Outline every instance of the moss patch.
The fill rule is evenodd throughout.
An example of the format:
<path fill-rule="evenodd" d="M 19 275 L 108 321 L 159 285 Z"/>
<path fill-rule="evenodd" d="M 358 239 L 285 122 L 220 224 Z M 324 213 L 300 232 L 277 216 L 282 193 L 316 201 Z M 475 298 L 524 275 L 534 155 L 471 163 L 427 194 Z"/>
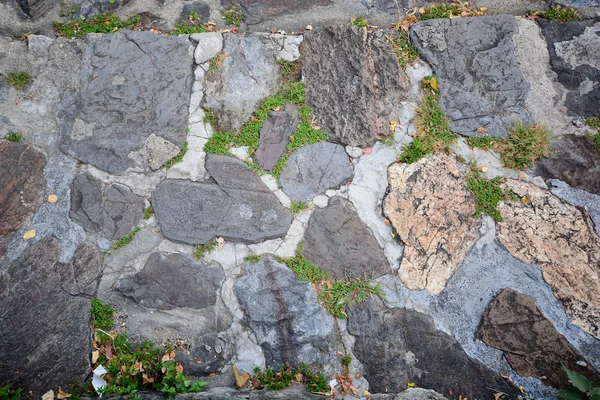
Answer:
<path fill-rule="evenodd" d="M 551 20 L 557 20 L 565 22 L 570 21 L 578 21 L 582 19 L 578 13 L 577 9 L 569 7 L 562 7 L 559 5 L 553 5 L 549 10 L 541 11 L 530 11 L 529 16 L 535 16 Z"/>
<path fill-rule="evenodd" d="M 71 38 L 81 38 L 90 33 L 111 33 L 123 29 L 133 30 L 140 25 L 140 19 L 137 15 L 128 20 L 121 20 L 119 17 L 112 14 L 99 14 L 87 19 L 82 19 L 63 21 L 54 21 L 54 31 L 60 36 Z"/>
<path fill-rule="evenodd" d="M 13 87 L 17 90 L 22 90 L 26 84 L 34 81 L 29 74 L 25 72 L 18 71 L 14 71 L 9 73 L 4 76 L 4 81 L 9 85 Z"/>
<path fill-rule="evenodd" d="M 366 28 L 369 26 L 368 21 L 363 15 L 360 16 L 351 20 L 352 25 L 353 25 L 359 28 Z"/>
<path fill-rule="evenodd" d="M 475 8 L 472 3 L 457 1 L 450 4 L 441 4 L 433 5 L 421 8 L 417 14 L 417 18 L 422 21 L 432 19 L 441 18 L 464 17 L 472 17 L 484 15 L 483 10 Z"/>
<path fill-rule="evenodd" d="M 497 206 L 500 201 L 508 198 L 500 186 L 503 181 L 502 177 L 489 180 L 481 176 L 481 175 L 474 164 L 472 164 L 467 179 L 467 187 L 474 195 L 476 203 L 476 208 L 475 217 L 480 218 L 482 213 L 489 215 L 496 222 L 502 222 L 503 219 Z"/>
<path fill-rule="evenodd" d="M 125 246 L 130 242 L 132 241 L 135 236 L 141 229 L 141 227 L 137 226 L 129 233 L 129 234 L 121 238 L 114 242 L 110 249 L 114 250 L 119 249 Z"/>
<path fill-rule="evenodd" d="M 501 140 L 497 138 L 493 137 L 485 136 L 479 137 L 468 137 L 465 141 L 470 148 L 480 148 L 486 150 L 494 149 L 494 148 Z"/>

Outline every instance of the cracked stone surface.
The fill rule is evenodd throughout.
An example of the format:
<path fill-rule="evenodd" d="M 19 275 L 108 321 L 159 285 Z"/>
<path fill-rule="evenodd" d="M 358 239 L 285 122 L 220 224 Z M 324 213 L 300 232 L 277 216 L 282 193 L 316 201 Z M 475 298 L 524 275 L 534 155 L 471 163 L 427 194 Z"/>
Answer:
<path fill-rule="evenodd" d="M 600 237 L 596 234 L 590 217 L 578 208 L 564 203 L 547 191 L 532 184 L 514 180 L 507 180 L 504 185 L 522 200 L 501 202 L 498 207 L 505 221 L 498 223 L 497 238 L 513 256 L 527 263 L 537 263 L 542 271 L 544 278 L 552 288 L 558 299 L 562 301 L 567 312 L 576 324 L 593 336 L 600 339 L 600 302 L 597 294 L 600 289 L 599 267 L 600 263 Z"/>
<path fill-rule="evenodd" d="M 259 145 L 253 156 L 262 168 L 267 171 L 271 171 L 279 159 L 285 152 L 289 143 L 290 136 L 296 131 L 299 120 L 299 108 L 295 105 L 287 103 L 283 109 L 269 112 L 268 118 L 264 123 L 260 131 L 260 140 Z"/>
<path fill-rule="evenodd" d="M 399 274 L 405 285 L 412 290 L 426 290 L 432 293 L 440 293 L 479 237 L 478 232 L 481 222 L 475 218 L 475 201 L 472 193 L 467 190 L 466 183 L 467 166 L 456 162 L 454 158 L 442 154 L 438 154 L 421 160 L 412 164 L 393 164 L 388 170 L 390 190 L 384 201 L 384 213 L 405 245 L 403 258 L 400 265 Z"/>
<path fill-rule="evenodd" d="M 245 18 L 245 22 L 250 25 L 259 23 L 282 14 L 291 14 L 295 12 L 321 6 L 325 6 L 333 4 L 332 0 L 258 0 L 243 0 L 239 1 L 221 0 L 221 4 L 225 6 L 230 6 L 236 4 L 240 6 Z"/>

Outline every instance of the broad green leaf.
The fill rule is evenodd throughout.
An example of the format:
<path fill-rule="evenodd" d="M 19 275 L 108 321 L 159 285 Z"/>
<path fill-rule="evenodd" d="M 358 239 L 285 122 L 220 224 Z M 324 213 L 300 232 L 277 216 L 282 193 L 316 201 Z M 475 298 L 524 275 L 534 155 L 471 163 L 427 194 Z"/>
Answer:
<path fill-rule="evenodd" d="M 583 393 L 576 389 L 569 389 L 565 390 L 562 390 L 556 393 L 556 396 L 561 399 L 566 400 L 584 400 L 584 393 Z"/>
<path fill-rule="evenodd" d="M 596 394 L 592 395 L 589 399 L 590 400 L 600 400 L 600 394 Z"/>
<path fill-rule="evenodd" d="M 591 384 L 589 380 L 585 377 L 575 372 L 570 370 L 563 366 L 563 368 L 567 374 L 569 379 L 575 388 L 579 389 L 582 392 L 588 392 L 591 388 Z"/>

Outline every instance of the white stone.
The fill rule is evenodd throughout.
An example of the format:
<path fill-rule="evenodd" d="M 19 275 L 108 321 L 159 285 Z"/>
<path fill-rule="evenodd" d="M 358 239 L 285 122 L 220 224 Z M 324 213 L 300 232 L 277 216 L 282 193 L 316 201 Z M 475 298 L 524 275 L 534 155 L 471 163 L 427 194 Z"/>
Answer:
<path fill-rule="evenodd" d="M 319 195 L 313 199 L 313 203 L 316 207 L 323 208 L 327 206 L 329 198 L 325 195 Z"/>
<path fill-rule="evenodd" d="M 205 114 L 203 109 L 201 108 L 197 108 L 190 116 L 188 122 L 190 124 L 198 123 L 204 121 Z"/>
<path fill-rule="evenodd" d="M 244 161 L 248 159 L 249 157 L 249 146 L 243 146 L 241 147 L 234 147 L 230 149 L 230 152 L 236 157 Z"/>
<path fill-rule="evenodd" d="M 358 158 L 362 156 L 363 154 L 363 152 L 361 148 L 359 147 L 350 146 L 346 146 L 345 149 L 348 155 L 353 158 Z"/>
<path fill-rule="evenodd" d="M 294 220 L 291 225 L 290 229 L 288 231 L 287 235 L 290 236 L 300 236 L 304 234 L 305 228 L 301 221 L 297 220 Z"/>
<path fill-rule="evenodd" d="M 279 186 L 277 181 L 275 177 L 274 177 L 270 174 L 265 174 L 261 176 L 261 179 L 266 186 L 272 191 L 275 191 L 279 189 Z"/>
<path fill-rule="evenodd" d="M 198 66 L 199 67 L 196 67 L 194 72 L 195 80 L 201 82 L 203 82 L 205 77 L 206 72 L 202 67 Z"/>
<path fill-rule="evenodd" d="M 206 155 L 203 149 L 208 140 L 204 138 L 193 136 L 188 136 L 188 149 L 181 162 L 173 165 L 167 172 L 167 178 L 174 179 L 188 179 L 194 181 L 203 180 L 206 172 L 205 165 L 205 161 Z"/>
<path fill-rule="evenodd" d="M 293 62 L 297 60 L 300 56 L 299 47 L 303 40 L 303 36 L 285 36 L 283 39 L 283 47 L 278 54 L 278 58 L 289 62 Z"/>
<path fill-rule="evenodd" d="M 283 240 L 278 238 L 279 239 L 268 240 L 261 243 L 248 245 L 248 247 L 252 253 L 257 254 L 255 255 L 260 255 L 268 253 L 273 255 L 279 247 L 283 242 Z"/>
<path fill-rule="evenodd" d="M 178 146 L 163 138 L 152 134 L 146 140 L 145 145 L 148 157 L 149 165 L 151 169 L 156 170 L 162 167 L 166 162 L 170 160 L 178 154 L 180 150 Z"/>
<path fill-rule="evenodd" d="M 289 197 L 280 189 L 277 190 L 273 192 L 274 194 L 279 200 L 284 207 L 289 208 L 291 207 L 291 201 Z"/>
<path fill-rule="evenodd" d="M 199 137 L 207 139 L 210 137 L 205 125 L 204 122 L 198 122 L 196 123 L 190 124 L 189 127 L 188 137 L 192 136 L 195 137 Z"/>
<path fill-rule="evenodd" d="M 211 32 L 207 33 L 202 33 L 190 35 L 192 39 L 198 41 L 198 46 L 197 46 L 194 54 L 195 60 L 197 64 L 202 64 L 221 53 L 223 46 L 223 38 L 221 33 L 215 32 Z"/>

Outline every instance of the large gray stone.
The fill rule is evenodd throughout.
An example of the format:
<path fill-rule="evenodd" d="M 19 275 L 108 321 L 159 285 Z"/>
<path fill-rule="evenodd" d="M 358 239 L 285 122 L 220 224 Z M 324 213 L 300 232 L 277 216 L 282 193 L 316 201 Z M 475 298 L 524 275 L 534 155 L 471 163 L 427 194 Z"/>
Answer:
<path fill-rule="evenodd" d="M 280 182 L 283 190 L 292 200 L 301 201 L 308 201 L 330 189 L 338 187 L 352 178 L 353 174 L 352 166 L 343 146 L 325 142 L 321 142 L 304 146 L 292 153 L 280 176 Z"/>
<path fill-rule="evenodd" d="M 438 79 L 440 91 L 440 105 L 450 120 L 450 130 L 466 136 L 477 136 L 477 128 L 485 128 L 489 136 L 506 137 L 508 129 L 518 120 L 532 123 L 530 114 L 524 110 L 525 99 L 529 89 L 529 85 L 518 68 L 514 54 L 514 46 L 512 37 L 518 30 L 516 19 L 508 14 L 488 17 L 443 19 L 429 20 L 413 25 L 410 32 L 411 40 L 419 50 L 423 59 L 431 65 Z"/>
<path fill-rule="evenodd" d="M 294 272 L 284 264 L 278 262 L 270 255 L 264 255 L 258 263 L 253 264 L 248 262 L 244 263 L 245 273 L 236 284 L 236 292 L 241 305 L 245 312 L 247 320 L 265 354 L 267 367 L 275 368 L 286 363 L 297 364 L 303 362 L 312 367 L 316 367 L 323 373 L 331 375 L 339 365 L 336 354 L 339 343 L 337 338 L 334 320 L 318 302 L 316 292 L 310 283 L 298 280 Z"/>
<path fill-rule="evenodd" d="M 217 183 L 196 183 L 180 180 L 165 179 L 153 192 L 153 205 L 162 232 L 167 238 L 191 244 L 205 243 L 216 237 L 222 237 L 228 240 L 252 243 L 283 236 L 287 233 L 292 221 L 292 214 L 279 201 L 257 175 L 250 171 L 242 161 L 232 157 L 211 155 L 207 157 L 206 168 Z"/>
<path fill-rule="evenodd" d="M 309 261 L 330 273 L 335 279 L 376 278 L 392 271 L 383 252 L 370 231 L 360 219 L 353 205 L 348 200 L 337 196 L 330 199 L 326 208 L 314 210 L 309 221 L 304 240 L 304 254 Z"/>
<path fill-rule="evenodd" d="M 289 143 L 289 138 L 296 130 L 299 120 L 299 108 L 292 104 L 286 104 L 284 109 L 270 112 L 260 131 L 260 139 L 259 146 L 256 150 L 253 156 L 263 169 L 269 171 L 273 168 L 279 159 L 286 150 Z"/>
<path fill-rule="evenodd" d="M 74 296 L 80 295 L 91 296 L 95 295 L 98 287 L 99 281 L 103 268 L 101 261 L 101 254 L 99 248 L 95 245 L 87 243 L 78 247 L 75 252 L 71 263 L 58 264 L 57 271 L 62 277 L 62 289 L 66 292 Z"/>
<path fill-rule="evenodd" d="M 219 129 L 230 132 L 237 132 L 241 126 L 249 120 L 262 99 L 270 95 L 277 93 L 281 86 L 281 76 L 276 59 L 276 49 L 270 45 L 266 36 L 254 35 L 249 36 L 227 35 L 224 38 L 223 51 L 224 57 L 220 66 L 215 70 L 207 72 L 204 106 L 212 110 L 217 117 Z"/>
<path fill-rule="evenodd" d="M 334 0 L 221 0 L 221 4 L 225 6 L 239 5 L 244 15 L 244 22 L 251 25 L 259 23 L 277 16 L 305 11 L 314 7 L 332 5 Z"/>
<path fill-rule="evenodd" d="M 594 223 L 596 233 L 600 236 L 600 195 L 595 195 L 583 190 L 574 188 L 559 180 L 552 179 L 548 181 L 551 192 L 560 199 L 572 205 L 584 208 Z"/>
<path fill-rule="evenodd" d="M 193 78 L 193 58 L 187 37 L 159 36 L 151 32 L 122 31 L 111 35 L 92 36 L 87 39 L 89 43 L 82 62 L 81 87 L 77 90 L 66 94 L 60 106 L 60 146 L 62 150 L 82 161 L 87 162 L 109 173 L 120 174 L 133 167 L 145 169 L 149 163 L 145 140 L 153 134 L 179 147 L 186 141 L 187 118 Z"/>
<path fill-rule="evenodd" d="M 56 239 L 43 239 L 29 248 L 20 258 L 7 264 L 0 276 L 0 335 L 2 339 L 0 343 L 0 382 L 16 382 L 16 387 L 24 388 L 24 394 L 32 391 L 31 396 L 38 398 L 50 388 L 66 385 L 74 379 L 84 380 L 90 372 L 90 298 L 71 295 L 60 288 L 75 284 L 72 276 L 61 276 L 60 272 L 65 267 L 59 263 L 60 245 Z M 84 265 L 76 268 L 84 270 L 88 267 Z"/>
<path fill-rule="evenodd" d="M 401 102 L 407 98 L 407 79 L 399 64 L 383 31 L 368 32 L 348 24 L 344 24 L 306 33 L 303 48 L 302 76 L 306 86 L 306 103 L 311 106 L 320 124 L 329 136 L 332 142 L 355 146 L 364 146 L 371 145 L 379 138 L 390 135 L 389 122 L 397 118 L 397 112 Z"/>
<path fill-rule="evenodd" d="M 370 299 L 362 303 L 353 305 L 349 311 L 348 332 L 357 338 L 352 352 L 365 366 L 365 378 L 369 381 L 371 393 L 396 392 L 406 388 L 408 382 L 414 382 L 419 387 L 434 390 L 441 393 L 452 393 L 453 399 L 458 396 L 481 399 L 491 398 L 491 392 L 489 388 L 506 393 L 513 399 L 519 394 L 519 390 L 506 380 L 477 361 L 469 358 L 454 338 L 436 328 L 432 318 L 413 310 L 405 309 L 388 309 L 377 299 Z"/>
<path fill-rule="evenodd" d="M 8 102 L 9 98 L 9 94 L 10 86 L 3 81 L 0 81 L 0 104 L 5 104 Z"/>
<path fill-rule="evenodd" d="M 100 233 L 105 237 L 112 240 L 118 239 L 129 233 L 142 219 L 144 204 L 143 199 L 135 194 L 126 186 L 114 183 L 104 188 L 100 180 L 88 174 L 81 174 L 76 176 L 72 184 L 71 197 L 71 209 L 69 214 L 72 219 L 82 225 L 86 231 Z"/>

